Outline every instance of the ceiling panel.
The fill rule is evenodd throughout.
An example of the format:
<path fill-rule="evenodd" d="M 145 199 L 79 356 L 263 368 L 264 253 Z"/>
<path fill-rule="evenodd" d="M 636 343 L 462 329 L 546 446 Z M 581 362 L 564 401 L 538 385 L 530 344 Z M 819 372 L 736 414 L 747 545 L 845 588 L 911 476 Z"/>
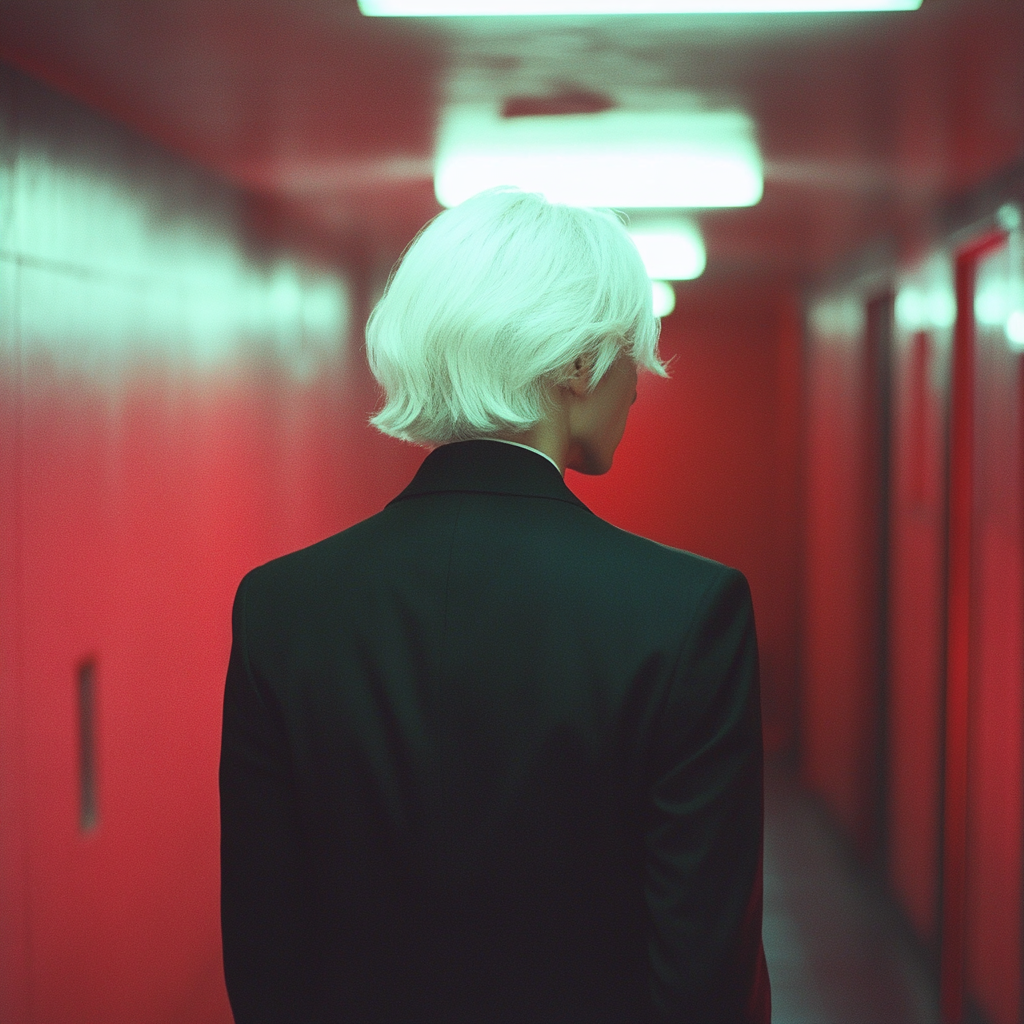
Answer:
<path fill-rule="evenodd" d="M 595 18 L 366 19 L 351 0 L 184 0 L 151 3 L 134 0 L 0 0 L 0 57 L 243 186 L 266 195 L 342 245 L 357 244 L 384 264 L 394 258 L 421 223 L 438 211 L 431 184 L 433 138 L 438 117 L 446 102 L 487 101 L 521 111 L 588 109 L 745 109 L 756 119 L 766 174 L 764 199 L 753 208 L 698 213 L 708 243 L 707 281 L 730 279 L 808 282 L 879 237 L 908 245 L 940 205 L 1024 156 L 1024 0 L 926 0 L 918 12 L 869 15 L 730 17 L 678 16 Z"/>

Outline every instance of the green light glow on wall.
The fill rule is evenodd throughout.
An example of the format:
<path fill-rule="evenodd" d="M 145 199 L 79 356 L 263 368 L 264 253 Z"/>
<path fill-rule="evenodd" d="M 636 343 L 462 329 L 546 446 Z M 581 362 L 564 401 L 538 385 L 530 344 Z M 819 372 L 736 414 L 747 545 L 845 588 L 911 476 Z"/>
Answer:
<path fill-rule="evenodd" d="M 894 325 L 897 337 L 907 344 L 912 336 L 919 331 L 928 332 L 938 352 L 943 352 L 942 360 L 947 357 L 952 343 L 952 330 L 957 314 L 953 262 L 948 251 L 939 249 L 924 261 L 909 268 L 898 276 L 894 308 Z"/>
<path fill-rule="evenodd" d="M 908 285 L 900 290 L 896 298 L 895 317 L 898 324 L 907 331 L 939 329 L 944 330 L 952 327 L 956 318 L 956 301 L 955 294 L 951 287 L 939 285 L 925 289 L 912 285 Z"/>
<path fill-rule="evenodd" d="M 196 199 L 169 210 L 159 182 L 121 181 L 116 163 L 105 173 L 66 154 L 22 151 L 9 185 L 18 197 L 10 233 L 11 245 L 0 257 L 21 260 L 22 309 L 19 330 L 27 351 L 52 349 L 62 365 L 103 373 L 139 360 L 206 367 L 237 358 L 245 349 L 271 357 L 299 378 L 307 379 L 344 352 L 350 328 L 351 306 L 348 284 L 339 273 L 307 266 L 287 256 L 271 260 L 246 250 L 238 226 L 239 212 L 229 191 L 199 185 Z M 184 192 L 190 171 L 181 171 Z"/>

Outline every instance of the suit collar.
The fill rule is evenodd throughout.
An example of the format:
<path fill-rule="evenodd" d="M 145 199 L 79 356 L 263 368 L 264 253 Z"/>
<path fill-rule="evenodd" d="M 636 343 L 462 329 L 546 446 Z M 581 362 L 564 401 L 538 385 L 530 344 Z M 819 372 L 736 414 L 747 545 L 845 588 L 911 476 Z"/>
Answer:
<path fill-rule="evenodd" d="M 478 439 L 442 445 L 428 454 L 410 484 L 392 502 L 425 494 L 443 492 L 467 492 L 508 494 L 541 497 L 564 501 L 586 509 L 584 503 L 568 488 L 555 466 L 540 454 L 522 447 Z"/>

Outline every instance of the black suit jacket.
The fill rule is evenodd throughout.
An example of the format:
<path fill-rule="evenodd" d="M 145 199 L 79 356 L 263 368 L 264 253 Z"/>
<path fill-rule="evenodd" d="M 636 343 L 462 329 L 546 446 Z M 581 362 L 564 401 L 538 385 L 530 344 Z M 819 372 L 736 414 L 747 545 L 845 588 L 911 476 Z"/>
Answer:
<path fill-rule="evenodd" d="M 380 513 L 328 539 L 251 571 L 237 589 L 225 697 L 220 771 L 223 951 L 228 994 L 238 1023 L 375 1021 L 444 1022 L 766 1022 L 771 1000 L 761 941 L 762 747 L 756 643 L 748 586 L 739 571 L 619 530 L 590 512 L 547 460 L 532 451 L 486 440 L 442 446 L 428 455 L 410 485 Z"/>

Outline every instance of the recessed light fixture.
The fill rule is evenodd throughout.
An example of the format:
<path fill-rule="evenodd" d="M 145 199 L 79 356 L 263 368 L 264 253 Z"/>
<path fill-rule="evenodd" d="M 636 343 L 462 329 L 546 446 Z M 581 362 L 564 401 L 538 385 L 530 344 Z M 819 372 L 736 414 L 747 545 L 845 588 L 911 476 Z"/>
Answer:
<path fill-rule="evenodd" d="M 789 13 L 867 12 L 917 10 L 923 0 L 358 0 L 363 15 L 402 17 L 584 15 L 701 14 L 766 14 Z"/>
<path fill-rule="evenodd" d="M 1024 309 L 1018 309 L 1011 312 L 1008 317 L 1005 324 L 1005 330 L 1006 336 L 1011 348 L 1018 351 L 1024 351 Z"/>
<path fill-rule="evenodd" d="M 649 276 L 654 280 L 674 281 L 695 279 L 703 273 L 706 265 L 706 253 L 703 239 L 696 225 L 688 221 L 680 220 L 639 226 L 628 231 L 640 253 Z"/>
<path fill-rule="evenodd" d="M 676 299 L 674 290 L 668 282 L 661 280 L 653 280 L 651 283 L 653 308 L 654 316 L 661 318 L 667 317 L 675 308 Z"/>
<path fill-rule="evenodd" d="M 757 204 L 763 193 L 762 163 L 751 119 L 741 112 L 637 112 L 611 110 L 595 114 L 501 118 L 495 110 L 483 107 L 455 107 L 444 116 L 439 130 L 435 163 L 435 193 L 442 206 L 453 206 L 487 188 L 505 184 L 545 195 L 550 201 L 582 206 L 639 209 L 739 207 Z"/>

